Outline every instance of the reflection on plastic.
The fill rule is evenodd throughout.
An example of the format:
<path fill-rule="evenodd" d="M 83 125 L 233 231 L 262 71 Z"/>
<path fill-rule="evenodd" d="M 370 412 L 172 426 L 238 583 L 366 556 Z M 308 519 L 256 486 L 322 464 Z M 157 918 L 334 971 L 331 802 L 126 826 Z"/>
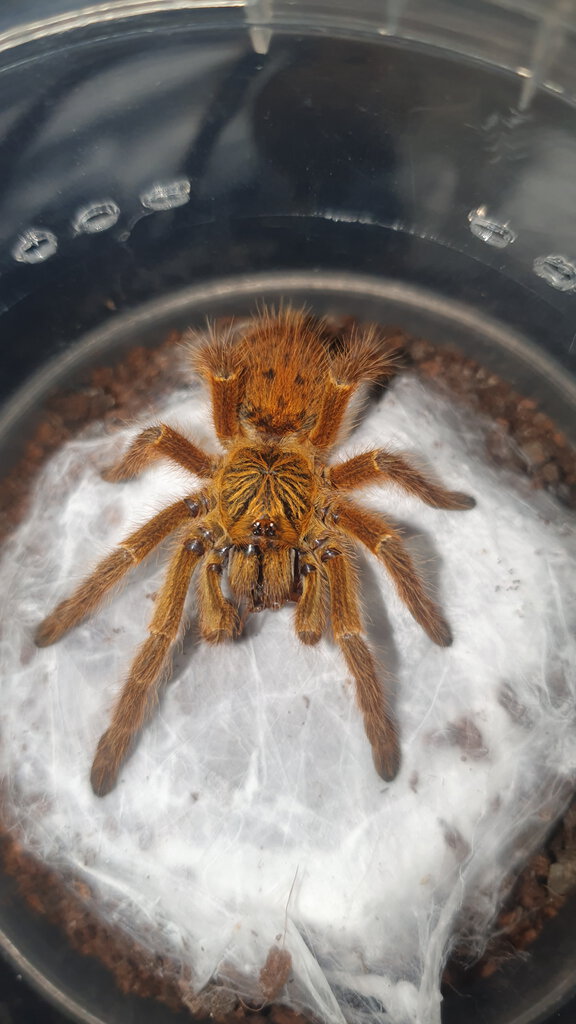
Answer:
<path fill-rule="evenodd" d="M 42 262 L 55 254 L 58 248 L 58 242 L 55 234 L 48 230 L 31 227 L 23 231 L 19 236 L 12 250 L 12 255 L 16 261 L 33 264 Z"/>
<path fill-rule="evenodd" d="M 140 195 L 140 202 L 145 208 L 156 211 L 162 211 L 182 206 L 190 201 L 190 181 L 186 179 L 178 179 L 170 182 L 154 184 Z"/>
<path fill-rule="evenodd" d="M 569 292 L 576 291 L 576 264 L 565 257 L 561 255 L 551 254 L 551 255 L 535 258 L 533 266 L 534 272 L 549 283 L 553 287 L 560 291 Z"/>
<path fill-rule="evenodd" d="M 500 249 L 505 248 L 516 240 L 517 236 L 515 232 L 506 224 L 501 223 L 485 216 L 485 208 L 483 207 L 475 211 L 471 211 L 468 216 L 471 231 L 473 235 L 487 244 Z"/>
<path fill-rule="evenodd" d="M 119 207 L 112 199 L 106 199 L 99 202 L 95 202 L 80 209 L 76 212 L 73 221 L 73 227 L 76 233 L 99 233 L 108 229 L 115 225 L 119 218 L 121 212 Z"/>

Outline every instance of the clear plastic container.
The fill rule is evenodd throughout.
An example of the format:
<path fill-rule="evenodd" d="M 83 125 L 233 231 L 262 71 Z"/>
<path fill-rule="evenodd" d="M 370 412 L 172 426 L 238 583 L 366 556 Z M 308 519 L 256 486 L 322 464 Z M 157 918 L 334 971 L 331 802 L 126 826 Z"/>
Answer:
<path fill-rule="evenodd" d="M 43 393 L 87 363 L 131 343 L 152 340 L 165 327 L 203 321 L 205 315 L 253 310 L 257 298 L 306 300 L 314 308 L 369 316 L 465 347 L 539 401 L 574 436 L 576 399 L 576 4 L 568 0 L 501 0 L 257 0 L 158 0 L 96 4 L 80 9 L 76 3 L 18 0 L 0 8 L 0 317 L 1 466 L 6 468 Z M 14 895 L 12 881 L 2 878 L 2 943 L 9 954 L 49 997 L 83 1021 L 169 1020 L 167 1010 L 120 996 L 99 966 L 72 953 L 46 922 L 31 915 Z M 530 966 L 520 963 L 464 1000 L 450 994 L 445 1007 L 445 1023 L 537 1024 L 547 1019 L 572 993 L 576 941 L 570 907 L 538 942 Z"/>

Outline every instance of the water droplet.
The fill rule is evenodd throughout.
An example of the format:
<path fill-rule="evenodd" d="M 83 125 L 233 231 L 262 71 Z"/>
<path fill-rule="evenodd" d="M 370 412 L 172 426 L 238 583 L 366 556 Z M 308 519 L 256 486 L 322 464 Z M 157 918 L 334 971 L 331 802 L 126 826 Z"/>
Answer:
<path fill-rule="evenodd" d="M 533 267 L 535 273 L 542 278 L 547 281 L 550 285 L 558 290 L 566 292 L 576 291 L 576 264 L 565 257 L 561 255 L 552 254 L 547 256 L 539 257 L 534 260 Z"/>
<path fill-rule="evenodd" d="M 56 235 L 47 229 L 30 227 L 21 233 L 12 249 L 12 256 L 16 261 L 32 264 L 42 262 L 52 256 L 58 250 L 58 243 Z"/>
<path fill-rule="evenodd" d="M 106 230 L 115 225 L 119 218 L 121 210 L 113 200 L 106 199 L 88 205 L 77 210 L 73 220 L 73 227 L 76 233 L 98 233 Z"/>
<path fill-rule="evenodd" d="M 140 195 L 140 202 L 145 208 L 156 211 L 166 210 L 182 206 L 189 202 L 191 185 L 189 179 L 180 179 L 169 182 L 163 183 L 156 183 Z"/>
<path fill-rule="evenodd" d="M 479 210 L 469 212 L 468 217 L 470 225 L 470 229 L 473 235 L 485 243 L 499 249 L 505 248 L 516 240 L 517 235 L 507 224 L 503 224 L 488 217 Z"/>

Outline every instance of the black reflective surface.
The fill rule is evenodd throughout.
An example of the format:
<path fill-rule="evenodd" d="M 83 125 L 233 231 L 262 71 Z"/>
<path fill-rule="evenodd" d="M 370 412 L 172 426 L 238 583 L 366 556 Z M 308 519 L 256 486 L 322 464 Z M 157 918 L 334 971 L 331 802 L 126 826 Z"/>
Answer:
<path fill-rule="evenodd" d="M 25 980 L 21 975 L 16 973 L 4 960 L 0 959 L 0 1021 L 4 1024 L 30 1024 L 35 1020 L 42 1024 L 68 1024 L 70 1018 L 64 1016 L 57 1010 L 46 1002 Z"/>
<path fill-rule="evenodd" d="M 266 55 L 254 54 L 247 34 L 227 27 L 192 31 L 174 18 L 151 20 L 145 33 L 132 24 L 112 38 L 104 28 L 69 33 L 65 48 L 52 39 L 22 51 L 19 63 L 1 73 L 3 138 L 0 147 L 0 304 L 3 338 L 0 377 L 5 391 L 21 381 L 41 359 L 110 315 L 110 304 L 121 310 L 193 282 L 262 269 L 351 269 L 420 284 L 469 303 L 519 329 L 574 369 L 574 292 L 560 290 L 533 272 L 534 259 L 573 250 L 576 224 L 576 139 L 573 108 L 542 94 L 522 116 L 513 111 L 519 88 L 516 77 L 396 44 L 277 36 Z M 29 227 L 51 233 L 58 250 L 40 263 L 20 263 L 13 257 Z M 99 233 L 86 234 L 75 229 L 78 213 L 104 200 L 113 200 L 120 211 L 115 225 Z M 504 249 L 484 242 L 471 233 L 470 212 L 481 209 L 516 236 Z M 149 209 L 141 201 L 158 183 L 188 182 L 188 200 L 173 209 Z"/>

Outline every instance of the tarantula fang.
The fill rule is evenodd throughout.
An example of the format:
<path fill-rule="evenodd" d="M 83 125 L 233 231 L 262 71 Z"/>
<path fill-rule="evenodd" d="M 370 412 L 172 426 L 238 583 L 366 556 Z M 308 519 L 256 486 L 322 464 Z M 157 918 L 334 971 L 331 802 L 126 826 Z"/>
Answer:
<path fill-rule="evenodd" d="M 330 624 L 351 676 L 378 774 L 387 781 L 395 777 L 401 762 L 397 729 L 374 658 L 363 633 L 353 552 L 358 543 L 368 549 L 386 568 L 404 604 L 435 644 L 450 645 L 451 633 L 440 609 L 427 593 L 398 531 L 382 515 L 355 502 L 349 493 L 368 484 L 393 483 L 434 508 L 463 511 L 475 505 L 472 498 L 434 483 L 395 452 L 380 447 L 331 464 L 328 456 L 349 427 L 349 404 L 363 384 L 391 377 L 401 345 L 399 334 L 384 339 L 376 329 L 354 330 L 338 343 L 324 321 L 290 309 L 277 313 L 265 312 L 245 326 L 221 332 L 214 329 L 193 349 L 193 364 L 210 391 L 215 429 L 223 454 L 210 455 L 164 423 L 143 430 L 104 477 L 112 483 L 128 480 L 159 459 L 169 459 L 202 481 L 197 490 L 168 506 L 128 536 L 96 568 L 39 626 L 35 638 L 38 647 L 52 644 L 96 609 L 107 593 L 170 534 L 176 542 L 144 642 L 138 649 L 107 729 L 99 741 L 91 773 L 92 790 L 101 797 L 114 788 L 120 770 L 143 726 L 152 714 L 169 667 L 171 651 L 179 635 L 187 593 L 194 575 L 198 601 L 200 634 L 206 642 L 216 644 L 236 637 L 241 630 L 241 614 L 296 602 L 294 626 L 301 643 L 316 644 Z M 233 601 L 222 589 L 225 574 Z"/>

